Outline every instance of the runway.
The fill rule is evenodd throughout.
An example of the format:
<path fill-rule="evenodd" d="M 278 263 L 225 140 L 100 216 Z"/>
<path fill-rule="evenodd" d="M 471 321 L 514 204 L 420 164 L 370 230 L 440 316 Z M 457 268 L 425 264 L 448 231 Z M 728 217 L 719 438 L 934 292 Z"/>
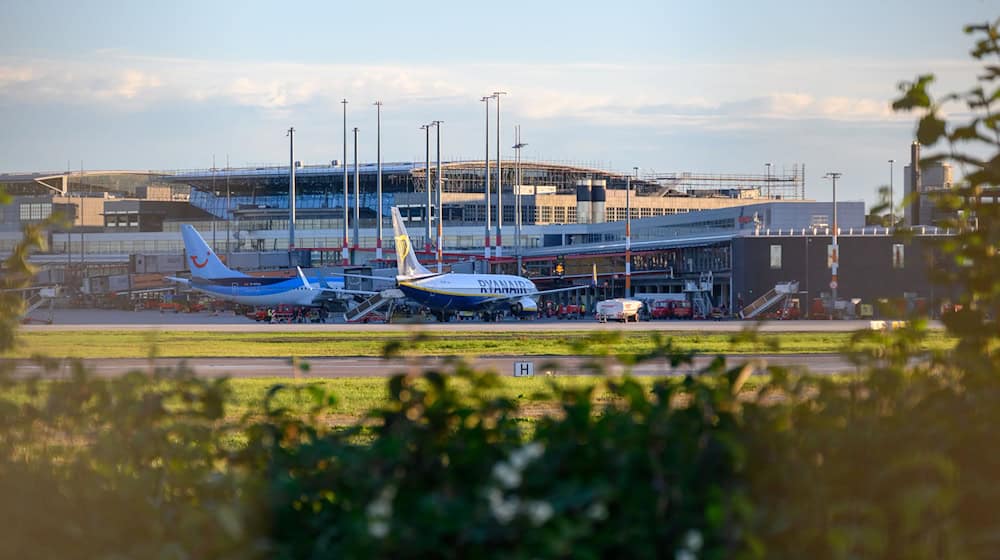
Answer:
<path fill-rule="evenodd" d="M 153 368 L 173 368 L 183 364 L 200 376 L 252 378 L 269 377 L 289 378 L 297 376 L 288 358 L 201 358 L 189 360 L 160 358 L 155 360 L 141 359 L 91 359 L 82 361 L 94 374 L 102 376 L 117 376 L 132 371 L 149 371 Z M 446 358 L 428 357 L 389 361 L 379 358 L 353 357 L 349 358 L 303 358 L 309 365 L 308 373 L 298 372 L 301 378 L 325 378 L 386 377 L 396 374 L 433 368 L 448 372 Z M 491 370 L 503 375 L 513 376 L 516 362 L 531 362 L 535 375 L 586 375 L 595 373 L 591 358 L 558 356 L 500 357 L 486 356 L 469 360 L 472 365 L 483 370 Z M 751 356 L 737 355 L 727 356 L 729 366 L 752 361 L 757 374 L 767 366 L 806 368 L 817 374 L 853 372 L 855 367 L 838 354 L 773 354 Z M 686 375 L 705 368 L 714 356 L 696 356 L 694 363 L 673 368 L 665 359 L 638 365 L 629 370 L 633 375 L 642 376 Z M 50 377 L 60 377 L 70 374 L 69 361 L 62 361 L 56 369 L 46 373 L 38 366 L 23 359 L 16 370 L 22 375 L 43 374 Z M 609 360 L 604 371 L 614 374 L 625 373 L 625 368 Z"/>
<path fill-rule="evenodd" d="M 417 331 L 507 332 L 612 330 L 710 333 L 715 332 L 735 332 L 754 327 L 763 332 L 848 332 L 870 328 L 869 321 L 815 321 L 809 320 L 756 322 L 731 320 L 719 321 L 648 321 L 637 323 L 600 323 L 593 319 L 558 320 L 544 319 L 525 321 L 512 320 L 496 322 L 465 321 L 414 323 L 373 324 L 328 323 L 318 324 L 279 324 L 259 323 L 231 313 L 161 313 L 153 311 L 56 310 L 51 324 L 31 324 L 20 327 L 25 332 L 135 330 L 227 332 L 406 332 Z M 939 322 L 931 322 L 931 328 L 942 328 Z"/>

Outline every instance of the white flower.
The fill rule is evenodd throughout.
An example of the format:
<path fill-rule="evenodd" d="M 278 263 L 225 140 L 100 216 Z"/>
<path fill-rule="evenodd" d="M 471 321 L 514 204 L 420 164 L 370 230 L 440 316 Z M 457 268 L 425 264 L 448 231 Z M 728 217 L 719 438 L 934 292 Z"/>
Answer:
<path fill-rule="evenodd" d="M 495 465 L 492 473 L 494 478 L 498 480 L 504 488 L 511 489 L 520 485 L 521 481 L 521 474 L 519 470 L 503 462 L 500 462 Z"/>
<path fill-rule="evenodd" d="M 685 535 L 684 540 L 684 544 L 686 548 L 692 551 L 699 551 L 703 545 L 703 538 L 700 532 L 693 530 L 689 530 Z"/>
<path fill-rule="evenodd" d="M 608 515 L 607 507 L 601 502 L 595 502 L 588 507 L 586 514 L 589 519 L 597 521 L 602 521 L 606 519 Z"/>
<path fill-rule="evenodd" d="M 391 503 L 384 500 L 378 499 L 368 505 L 366 509 L 367 516 L 371 518 L 386 518 L 391 516 L 392 510 Z"/>
<path fill-rule="evenodd" d="M 523 453 L 527 455 L 530 460 L 534 460 L 540 458 L 544 453 L 545 449 L 544 444 L 537 442 L 533 442 L 528 444 L 522 448 Z"/>
<path fill-rule="evenodd" d="M 508 500 L 495 503 L 491 503 L 491 510 L 495 518 L 502 524 L 507 524 L 517 515 L 519 507 L 519 500 L 515 497 Z"/>
<path fill-rule="evenodd" d="M 384 538 L 389 532 L 389 526 L 387 522 L 383 521 L 373 521 L 369 523 L 368 528 L 369 534 L 374 537 L 380 539 Z"/>
<path fill-rule="evenodd" d="M 499 489 L 495 488 L 490 488 L 487 494 L 487 498 L 492 508 L 493 507 L 503 502 L 503 497 L 502 493 Z"/>
<path fill-rule="evenodd" d="M 529 518 L 534 526 L 539 526 L 543 524 L 552 517 L 554 510 L 550 503 L 542 501 L 533 501 L 527 503 L 525 508 Z"/>
<path fill-rule="evenodd" d="M 388 519 L 392 516 L 392 502 L 395 496 L 396 490 L 394 486 L 390 485 L 383 488 L 378 497 L 366 507 L 366 514 L 370 521 L 376 521 Z"/>
<path fill-rule="evenodd" d="M 527 464 L 541 457 L 544 453 L 544 447 L 541 443 L 533 442 L 522 447 L 511 453 L 510 460 L 510 464 L 519 471 L 524 469 Z"/>
<path fill-rule="evenodd" d="M 697 560 L 695 553 L 685 548 L 678 550 L 675 554 L 675 560 Z"/>

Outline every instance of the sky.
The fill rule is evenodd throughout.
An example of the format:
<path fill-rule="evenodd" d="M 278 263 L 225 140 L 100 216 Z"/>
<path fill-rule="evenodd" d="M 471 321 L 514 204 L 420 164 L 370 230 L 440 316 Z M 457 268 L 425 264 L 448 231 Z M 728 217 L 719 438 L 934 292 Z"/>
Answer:
<path fill-rule="evenodd" d="M 839 171 L 838 200 L 876 201 L 878 187 L 889 183 L 892 158 L 898 203 L 916 117 L 890 110 L 900 82 L 930 72 L 938 76 L 933 91 L 940 93 L 971 88 L 979 67 L 967 54 L 973 44 L 961 27 L 1000 17 L 998 0 L 685 1 L 653 0 L 590 1 L 416 2 L 112 1 L 0 0 L 0 172 L 94 169 L 191 169 L 230 165 L 288 164 L 287 128 L 295 127 L 295 158 L 308 164 L 343 159 L 343 99 L 347 99 L 347 127 L 359 129 L 359 159 L 376 160 L 376 100 L 382 100 L 381 146 L 384 161 L 423 161 L 425 142 L 421 124 L 440 119 L 443 160 L 483 158 L 486 114 L 481 97 L 500 90 L 503 157 L 513 157 L 513 125 L 520 125 L 525 159 L 590 165 L 622 171 L 763 174 L 768 161 L 776 171 L 806 164 L 806 197 L 830 200 L 826 171 Z M 490 103 L 490 153 L 495 155 L 496 106 Z M 347 161 L 354 160 L 350 136 Z"/>

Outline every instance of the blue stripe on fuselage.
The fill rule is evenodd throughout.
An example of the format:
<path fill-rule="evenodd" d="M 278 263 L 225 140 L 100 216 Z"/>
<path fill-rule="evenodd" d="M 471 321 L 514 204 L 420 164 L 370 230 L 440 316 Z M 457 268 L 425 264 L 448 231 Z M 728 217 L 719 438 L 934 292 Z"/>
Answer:
<path fill-rule="evenodd" d="M 302 283 L 298 277 L 235 277 L 231 278 L 210 279 L 191 278 L 191 286 L 205 291 L 222 295 L 232 296 L 235 288 L 239 295 L 256 296 L 277 294 L 301 287 Z M 319 278 L 308 278 L 311 285 L 320 285 Z M 342 283 L 334 282 L 324 279 L 329 284 L 333 284 L 337 287 L 343 287 Z"/>
<path fill-rule="evenodd" d="M 434 309 L 461 311 L 476 311 L 484 308 L 484 303 L 494 298 L 494 294 L 484 295 L 463 295 L 438 293 L 425 290 L 409 285 L 401 284 L 400 288 L 404 294 L 419 303 Z M 503 303 L 496 306 L 503 307 Z"/>

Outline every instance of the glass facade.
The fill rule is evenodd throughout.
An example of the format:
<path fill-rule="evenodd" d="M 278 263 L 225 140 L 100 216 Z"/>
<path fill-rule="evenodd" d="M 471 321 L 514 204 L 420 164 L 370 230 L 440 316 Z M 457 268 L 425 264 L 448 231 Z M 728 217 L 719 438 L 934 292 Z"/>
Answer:
<path fill-rule="evenodd" d="M 227 199 L 224 192 L 220 195 L 200 190 L 192 190 L 190 200 L 191 204 L 223 219 L 233 219 L 233 211 L 243 208 L 278 209 L 287 209 L 289 199 L 287 193 L 266 195 L 230 196 L 229 209 L 227 213 Z M 296 210 L 311 209 L 329 209 L 335 213 L 344 208 L 342 189 L 340 193 L 318 194 L 296 194 Z M 361 208 L 375 214 L 378 208 L 378 198 L 375 193 L 362 192 L 360 196 Z M 387 212 L 390 207 L 395 205 L 395 194 L 383 192 L 383 210 Z M 349 196 L 349 205 L 353 212 L 353 191 Z"/>

